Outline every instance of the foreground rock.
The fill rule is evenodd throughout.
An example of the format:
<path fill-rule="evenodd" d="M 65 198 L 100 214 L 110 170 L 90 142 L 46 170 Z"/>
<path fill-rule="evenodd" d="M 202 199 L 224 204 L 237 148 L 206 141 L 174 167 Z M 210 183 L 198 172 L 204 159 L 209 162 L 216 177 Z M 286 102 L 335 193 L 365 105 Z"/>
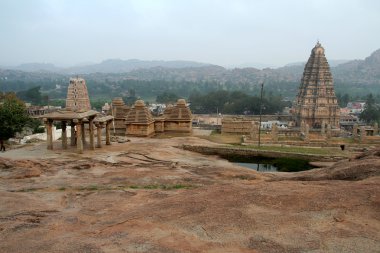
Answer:
<path fill-rule="evenodd" d="M 375 153 L 337 163 L 331 167 L 298 173 L 263 174 L 233 165 L 216 157 L 209 157 L 175 148 L 184 143 L 209 144 L 195 138 L 153 139 L 142 139 L 132 138 L 130 143 L 115 143 L 106 150 L 98 150 L 78 156 L 68 151 L 55 151 L 49 154 L 49 159 L 32 158 L 35 152 L 40 152 L 37 147 L 22 155 L 23 150 L 3 153 L 10 157 L 28 157 L 28 160 L 15 160 L 0 157 L 0 252 L 377 252 L 380 247 L 380 196 L 379 157 Z"/>

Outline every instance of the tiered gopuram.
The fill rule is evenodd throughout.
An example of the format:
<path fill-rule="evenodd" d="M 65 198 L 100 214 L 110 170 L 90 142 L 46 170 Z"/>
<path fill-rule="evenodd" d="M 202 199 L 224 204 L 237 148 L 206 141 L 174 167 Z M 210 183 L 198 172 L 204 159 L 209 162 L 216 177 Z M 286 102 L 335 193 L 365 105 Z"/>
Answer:
<path fill-rule="evenodd" d="M 91 110 L 90 100 L 88 95 L 86 83 L 84 79 L 80 78 L 71 78 L 70 81 L 68 88 L 66 103 L 66 109 L 73 111 L 86 111 Z"/>
<path fill-rule="evenodd" d="M 322 126 L 326 127 L 339 128 L 339 108 L 333 85 L 333 79 L 328 62 L 325 56 L 324 49 L 319 42 L 318 42 L 311 52 L 311 54 L 305 66 L 304 71 L 296 101 L 295 109 L 294 113 L 295 113 L 296 126 L 303 127 L 307 125 L 313 128 L 322 128 Z"/>

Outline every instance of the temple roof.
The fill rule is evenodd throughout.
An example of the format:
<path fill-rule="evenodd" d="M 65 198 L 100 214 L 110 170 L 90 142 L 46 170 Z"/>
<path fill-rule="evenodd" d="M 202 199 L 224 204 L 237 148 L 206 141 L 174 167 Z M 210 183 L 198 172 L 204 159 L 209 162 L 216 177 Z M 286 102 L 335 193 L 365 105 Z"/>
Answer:
<path fill-rule="evenodd" d="M 186 104 L 186 101 L 183 99 L 179 99 L 174 107 L 169 107 L 165 110 L 164 115 L 165 119 L 170 120 L 184 120 L 189 121 L 187 120 L 192 120 L 192 114 L 189 108 Z"/>
<path fill-rule="evenodd" d="M 135 103 L 134 107 L 131 108 L 126 117 L 126 124 L 133 124 L 131 123 L 140 124 L 149 124 L 154 122 L 154 120 L 149 110 L 145 105 L 144 101 L 142 100 L 137 100 Z"/>
<path fill-rule="evenodd" d="M 120 97 L 115 97 L 112 101 L 112 105 L 117 106 L 124 106 L 125 104 L 122 98 Z"/>

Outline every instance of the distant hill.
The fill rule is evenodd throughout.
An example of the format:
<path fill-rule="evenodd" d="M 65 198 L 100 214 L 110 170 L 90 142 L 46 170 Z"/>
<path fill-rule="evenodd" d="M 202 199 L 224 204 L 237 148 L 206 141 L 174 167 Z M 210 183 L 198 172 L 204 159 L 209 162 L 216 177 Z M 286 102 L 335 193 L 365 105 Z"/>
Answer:
<path fill-rule="evenodd" d="M 346 63 L 351 61 L 349 60 L 328 60 L 329 66 L 332 67 L 338 67 L 336 66 Z M 293 66 L 304 66 L 306 63 L 306 61 L 302 62 L 299 62 L 289 63 L 285 65 L 286 67 Z"/>
<path fill-rule="evenodd" d="M 158 91 L 169 89 L 173 92 L 177 90 L 179 95 L 186 96 L 190 91 L 197 90 L 204 92 L 217 89 L 236 90 L 242 90 L 249 93 L 259 92 L 259 84 L 265 80 L 267 90 L 290 98 L 296 96 L 304 68 L 304 64 L 291 64 L 277 69 L 269 68 L 260 69 L 254 68 L 241 68 L 227 69 L 220 66 L 187 61 L 153 61 L 131 60 L 114 60 L 105 60 L 98 64 L 93 64 L 62 69 L 50 64 L 24 64 L 17 67 L 13 70 L 0 69 L 0 89 L 18 91 L 30 86 L 41 86 L 42 90 L 57 93 L 57 97 L 65 93 L 69 77 L 79 75 L 85 78 L 92 91 L 106 97 L 110 91 L 118 94 L 132 87 L 132 83 L 137 91 L 141 94 L 146 90 L 155 91 L 153 95 Z M 380 48 L 363 60 L 354 60 L 343 63 L 331 68 L 334 79 L 336 91 L 341 94 L 364 95 L 370 92 L 380 94 Z M 157 90 L 149 85 L 162 85 Z M 147 86 L 142 86 L 139 81 Z"/>
<path fill-rule="evenodd" d="M 340 80 L 344 82 L 356 83 L 369 84 L 375 83 L 380 85 L 380 48 L 374 52 L 368 57 L 363 60 L 356 60 L 345 63 L 340 65 L 335 69 L 333 73 L 335 78 Z"/>
<path fill-rule="evenodd" d="M 189 61 L 146 61 L 135 59 L 124 60 L 118 59 L 110 59 L 100 62 L 102 63 L 70 67 L 66 68 L 59 68 L 52 64 L 38 63 L 32 63 L 22 64 L 18 66 L 12 67 L 5 67 L 8 69 L 25 71 L 26 72 L 54 72 L 64 74 L 79 74 L 102 73 L 123 73 L 138 69 L 147 69 L 156 67 L 171 68 L 179 68 L 200 67 L 212 65 L 210 64 L 201 63 Z"/>
<path fill-rule="evenodd" d="M 8 69 L 12 69 L 17 70 L 28 72 L 41 72 L 45 71 L 52 72 L 59 72 L 62 70 L 53 64 L 49 63 L 25 63 L 27 64 L 22 64 L 18 66 L 14 67 L 8 67 Z"/>

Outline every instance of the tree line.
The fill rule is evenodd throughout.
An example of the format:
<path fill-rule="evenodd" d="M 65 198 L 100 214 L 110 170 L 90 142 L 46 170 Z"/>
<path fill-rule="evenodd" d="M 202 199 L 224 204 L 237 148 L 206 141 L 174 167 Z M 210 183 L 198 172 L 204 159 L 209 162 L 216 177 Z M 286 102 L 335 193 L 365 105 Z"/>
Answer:
<path fill-rule="evenodd" d="M 241 91 L 233 91 L 220 90 L 216 91 L 213 91 L 203 95 L 198 92 L 194 92 L 189 96 L 188 100 L 190 103 L 191 110 L 195 113 L 212 113 L 233 114 L 256 115 L 260 114 L 260 103 L 262 107 L 262 114 L 276 114 L 281 113 L 286 106 L 291 106 L 291 102 L 284 100 L 281 95 L 273 95 L 273 93 L 264 94 L 262 101 L 258 95 L 249 95 Z"/>

